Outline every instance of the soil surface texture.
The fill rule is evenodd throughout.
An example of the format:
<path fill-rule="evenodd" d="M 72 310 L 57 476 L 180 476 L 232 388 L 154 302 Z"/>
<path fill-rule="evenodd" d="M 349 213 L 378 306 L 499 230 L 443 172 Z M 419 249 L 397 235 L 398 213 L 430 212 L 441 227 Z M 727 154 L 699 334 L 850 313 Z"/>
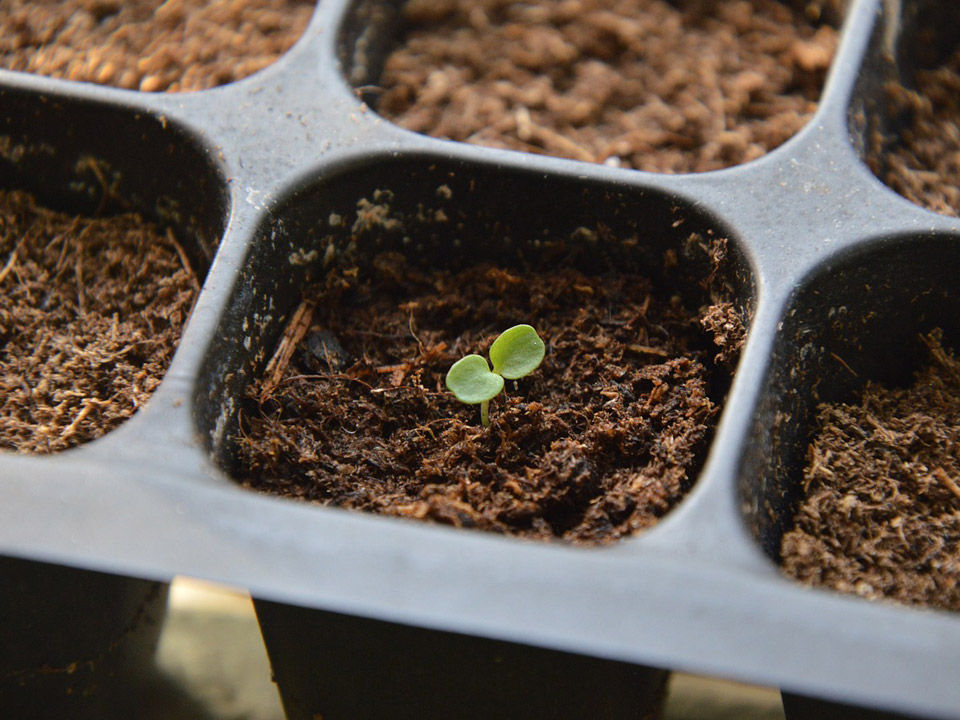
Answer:
<path fill-rule="evenodd" d="M 692 485 L 703 462 L 719 411 L 710 389 L 716 374 L 715 355 L 735 355 L 744 334 L 739 316 L 727 302 L 691 311 L 675 296 L 655 291 L 648 278 L 635 275 L 587 275 L 571 268 L 531 273 L 483 264 L 462 272 L 416 269 L 397 253 L 379 254 L 368 271 L 332 270 L 322 285 L 308 289 L 264 375 L 249 386 L 239 429 L 239 478 L 248 487 L 321 503 L 538 539 L 603 544 L 656 523 Z M 497 334 L 518 323 L 532 323 L 547 344 L 546 358 L 534 373 L 513 383 L 490 403 L 491 427 L 481 427 L 478 407 L 459 404 L 443 383 L 451 364 L 471 352 L 485 355 Z"/>
<path fill-rule="evenodd" d="M 441 138 L 651 171 L 674 173 L 708 171 L 743 163 L 761 156 L 791 138 L 814 113 L 825 76 L 836 49 L 840 2 L 833 1 L 785 3 L 774 0 L 715 2 L 703 0 L 565 0 L 560 2 L 514 3 L 503 0 L 410 0 L 403 9 L 408 31 L 386 62 L 378 111 L 404 128 Z"/>
<path fill-rule="evenodd" d="M 0 191 L 0 340 L 0 448 L 23 452 L 44 453 L 62 450 L 104 435 L 143 405 L 166 371 L 200 285 L 171 233 L 164 234 L 135 214 L 96 219 L 77 217 L 43 209 L 26 193 Z"/>
<path fill-rule="evenodd" d="M 886 87 L 887 113 L 891 118 L 899 118 L 903 124 L 899 132 L 892 134 L 875 131 L 869 139 L 870 149 L 867 161 L 873 172 L 900 195 L 926 208 L 945 215 L 960 216 L 960 47 L 944 63 L 936 67 L 918 70 L 915 74 L 912 88 L 893 82 Z"/>
<path fill-rule="evenodd" d="M 4 0 L 0 18 L 0 67 L 59 78 L 145 91 L 196 91 L 228 83 L 253 74 L 269 65 L 294 44 L 305 29 L 316 3 L 309 0 L 81 0 Z"/>
<path fill-rule="evenodd" d="M 943 349 L 937 332 L 926 337 L 932 363 L 917 374 L 911 388 L 891 389 L 868 383 L 857 404 L 822 404 L 818 409 L 819 428 L 809 448 L 804 477 L 804 498 L 795 518 L 795 526 L 782 540 L 782 565 L 786 573 L 811 585 L 820 585 L 869 598 L 960 611 L 960 382 L 960 361 Z"/>

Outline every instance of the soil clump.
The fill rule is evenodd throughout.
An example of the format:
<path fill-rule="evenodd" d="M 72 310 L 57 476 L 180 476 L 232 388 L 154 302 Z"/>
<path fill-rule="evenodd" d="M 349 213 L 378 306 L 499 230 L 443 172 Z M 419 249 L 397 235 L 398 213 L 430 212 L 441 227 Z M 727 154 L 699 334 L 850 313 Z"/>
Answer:
<path fill-rule="evenodd" d="M 714 356 L 733 357 L 742 342 L 743 322 L 731 304 L 722 302 L 692 309 L 645 277 L 631 273 L 591 275 L 575 269 L 527 270 L 482 264 L 460 271 L 421 268 L 394 251 L 378 254 L 368 268 L 333 268 L 321 283 L 307 289 L 265 373 L 250 383 L 239 419 L 237 479 L 248 487 L 314 502 L 537 539 L 586 544 L 608 543 L 651 525 L 671 509 L 692 485 L 704 460 L 719 410 L 713 390 L 719 375 L 729 381 L 729 369 L 717 367 Z M 443 384 L 451 364 L 470 352 L 485 355 L 497 334 L 517 323 L 532 323 L 548 346 L 543 365 L 490 402 L 491 427 L 480 426 L 478 406 L 460 405 Z"/>
<path fill-rule="evenodd" d="M 55 212 L 41 207 L 31 195 L 15 191 L 0 191 L 0 342 L 0 448 L 31 453 L 46 453 L 62 450 L 102 436 L 130 416 L 145 403 L 165 373 L 200 285 L 171 231 L 166 233 L 132 213 L 93 219 Z"/>
<path fill-rule="evenodd" d="M 93 0 L 4 0 L 4 9 L 0 16 L 0 67 L 69 80 L 97 83 L 126 89 L 177 92 L 201 90 L 233 82 L 267 67 L 295 43 L 304 31 L 315 6 L 314 0 Z"/>
<path fill-rule="evenodd" d="M 836 50 L 841 3 L 834 1 L 785 3 L 774 0 L 742 2 L 705 2 L 701 0 L 574 0 L 523 4 L 494 0 L 411 0 L 403 8 L 407 31 L 385 63 L 377 111 L 405 128 L 440 138 L 651 171 L 673 173 L 715 170 L 750 161 L 781 145 L 803 127 L 815 110 L 826 73 Z"/>
<path fill-rule="evenodd" d="M 868 598 L 956 611 L 960 609 L 960 454 L 960 361 L 942 348 L 938 332 L 925 337 L 930 352 L 931 364 L 917 373 L 909 388 L 888 388 L 868 382 L 857 403 L 822 403 L 818 408 L 818 430 L 809 447 L 803 482 L 804 497 L 794 519 L 795 526 L 782 540 L 781 561 L 784 572 L 810 585 L 823 586 Z"/>

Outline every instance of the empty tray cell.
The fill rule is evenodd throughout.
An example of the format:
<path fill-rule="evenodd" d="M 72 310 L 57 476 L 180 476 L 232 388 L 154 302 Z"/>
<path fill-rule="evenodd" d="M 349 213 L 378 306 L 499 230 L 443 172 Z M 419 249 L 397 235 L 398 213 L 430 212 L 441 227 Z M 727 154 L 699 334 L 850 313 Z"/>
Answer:
<path fill-rule="evenodd" d="M 841 2 L 780 2 L 776 0 L 713 3 L 694 0 L 579 0 L 523 3 L 432 0 L 411 0 L 402 6 L 398 23 L 387 22 L 390 13 L 361 8 L 385 29 L 381 35 L 345 33 L 360 49 L 343 51 L 350 77 L 380 113 L 405 128 L 440 138 L 651 171 L 675 173 L 715 170 L 756 159 L 791 138 L 813 114 L 837 44 Z M 399 24 L 396 42 L 385 30 Z M 379 72 L 385 44 L 391 50 Z"/>
<path fill-rule="evenodd" d="M 748 520 L 769 555 L 780 563 L 785 573 L 807 584 L 826 587 L 868 598 L 943 609 L 960 609 L 960 424 L 960 363 L 950 349 L 960 348 L 960 297 L 955 291 L 954 269 L 960 257 L 960 237 L 929 237 L 876 241 L 875 250 L 856 253 L 819 274 L 803 286 L 785 318 L 768 379 L 754 443 L 748 453 L 742 488 Z"/>
<path fill-rule="evenodd" d="M 874 60 L 868 64 L 852 109 L 851 125 L 860 133 L 867 164 L 880 179 L 899 194 L 919 205 L 945 215 L 960 216 L 960 7 L 954 3 L 904 1 L 900 15 L 887 17 L 883 30 L 877 34 L 872 52 Z"/>
<path fill-rule="evenodd" d="M 12 92 L 0 93 L 0 263 L 0 333 L 4 342 L 0 360 L 0 448 L 36 454 L 62 450 L 99 437 L 122 422 L 144 404 L 164 375 L 202 282 L 214 239 L 220 234 L 223 212 L 222 183 L 199 149 L 168 122 L 118 110 Z"/>
<path fill-rule="evenodd" d="M 536 173 L 504 173 L 481 166 L 380 161 L 375 172 L 353 172 L 300 191 L 262 231 L 248 274 L 251 283 L 238 290 L 233 327 L 222 331 L 225 337 L 242 337 L 245 349 L 231 365 L 211 364 L 211 375 L 250 379 L 227 392 L 212 384 L 209 427 L 222 427 L 224 412 L 238 415 L 218 453 L 234 477 L 247 487 L 309 501 L 544 540 L 603 544 L 656 523 L 693 484 L 702 465 L 745 331 L 746 269 L 722 231 L 681 201 L 649 191 L 617 191 Z M 482 406 L 462 404 L 445 387 L 445 375 L 456 361 L 473 353 L 484 366 L 495 337 L 517 324 L 532 324 L 547 346 L 541 366 L 515 382 L 506 368 L 504 390 L 489 401 L 489 428 L 482 425 Z M 243 395 L 237 407 L 222 407 L 220 398 Z M 488 365 L 480 382 L 501 382 Z"/>
<path fill-rule="evenodd" d="M 91 0 L 9 0 L 0 16 L 0 67 L 54 77 L 146 91 L 196 91 L 222 85 L 250 75 L 271 64 L 296 42 L 306 27 L 315 5 L 313 0 Z"/>

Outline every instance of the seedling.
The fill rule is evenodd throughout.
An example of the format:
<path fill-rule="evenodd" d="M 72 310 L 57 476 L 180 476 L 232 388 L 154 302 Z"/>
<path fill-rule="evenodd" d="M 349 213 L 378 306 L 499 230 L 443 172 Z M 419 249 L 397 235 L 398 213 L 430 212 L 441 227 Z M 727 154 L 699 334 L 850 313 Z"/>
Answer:
<path fill-rule="evenodd" d="M 519 379 L 533 372 L 541 363 L 545 354 L 545 344 L 531 325 L 521 324 L 504 331 L 491 345 L 489 353 L 493 368 L 492 372 L 485 358 L 474 353 L 458 360 L 446 374 L 446 386 L 462 403 L 480 405 L 482 426 L 489 426 L 489 402 L 503 390 L 505 379 Z"/>

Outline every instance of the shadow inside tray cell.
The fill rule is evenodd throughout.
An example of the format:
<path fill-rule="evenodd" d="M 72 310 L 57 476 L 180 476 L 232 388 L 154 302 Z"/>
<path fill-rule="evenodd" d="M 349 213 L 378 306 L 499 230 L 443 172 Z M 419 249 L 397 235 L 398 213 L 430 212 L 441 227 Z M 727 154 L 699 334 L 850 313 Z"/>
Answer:
<path fill-rule="evenodd" d="M 257 614 L 288 719 L 309 720 L 316 718 L 394 718 L 398 720 L 441 720 L 454 717 L 466 720 L 484 720 L 488 718 L 591 718 L 607 720 L 660 717 L 668 673 L 659 669 L 486 638 L 458 634 L 255 600 Z"/>
<path fill-rule="evenodd" d="M 826 587 L 868 598 L 948 609 L 960 609 L 956 563 L 948 561 L 960 546 L 960 522 L 955 511 L 960 498 L 960 459 L 956 454 L 960 366 L 952 355 L 960 346 L 960 297 L 956 289 L 955 269 L 960 261 L 960 239 L 951 235 L 878 239 L 871 250 L 857 250 L 820 269 L 798 289 L 782 321 L 753 434 L 742 464 L 740 490 L 746 521 L 767 554 L 790 576 L 810 585 Z"/>
<path fill-rule="evenodd" d="M 227 205 L 223 178 L 193 138 L 166 119 L 131 110 L 58 96 L 0 89 L 0 335 L 4 343 L 0 360 L 0 448 L 38 454 L 59 451 L 92 440 L 113 429 L 145 403 L 167 370 L 225 224 Z"/>
<path fill-rule="evenodd" d="M 150 671 L 166 605 L 167 584 L 5 557 L 0 558 L 0 581 L 4 590 L 1 602 L 5 620 L 0 628 L 0 715 L 7 718 L 68 718 L 96 720 L 125 716 L 113 712 L 114 706 L 138 677 Z"/>
<path fill-rule="evenodd" d="M 849 111 L 851 135 L 864 162 L 881 181 L 902 196 L 920 206 L 945 215 L 958 216 L 960 209 L 960 97 L 960 5 L 927 0 L 906 0 L 902 3 L 886 3 L 883 15 L 875 30 Z"/>
<path fill-rule="evenodd" d="M 785 692 L 783 696 L 784 713 L 786 720 L 925 720 L 920 717 L 851 705 L 843 703 L 826 701 Z"/>
<path fill-rule="evenodd" d="M 50 208 L 92 216 L 134 211 L 151 220 L 173 228 L 183 238 L 183 246 L 201 276 L 205 274 L 223 230 L 227 211 L 227 192 L 217 164 L 190 134 L 168 119 L 131 108 L 79 100 L 66 96 L 3 87 L 0 91 L 0 182 L 4 187 L 29 191 Z"/>
<path fill-rule="evenodd" d="M 357 2 L 341 30 L 339 47 L 344 74 L 369 105 L 401 127 L 433 137 L 654 172 L 679 173 L 715 170 L 752 161 L 786 142 L 803 127 L 815 111 L 838 41 L 838 30 L 847 6 L 842 0 L 784 2 L 769 0 L 729 3 L 706 3 L 693 0 L 559 3 L 485 4 L 428 0 L 424 2 Z"/>
<path fill-rule="evenodd" d="M 698 478 L 745 334 L 753 292 L 751 274 L 736 245 L 715 222 L 682 201 L 650 190 L 616 188 L 575 179 L 441 161 L 381 158 L 365 167 L 345 170 L 295 192 L 260 230 L 218 335 L 233 340 L 207 357 L 197 396 L 197 417 L 219 463 L 244 486 L 303 500 L 548 540 L 604 544 L 649 526 L 675 505 Z M 538 369 L 490 400 L 490 428 L 481 427 L 479 407 L 458 403 L 443 382 L 452 363 L 470 353 L 485 355 L 497 334 L 521 322 L 533 325 L 546 341 L 547 355 Z"/>

